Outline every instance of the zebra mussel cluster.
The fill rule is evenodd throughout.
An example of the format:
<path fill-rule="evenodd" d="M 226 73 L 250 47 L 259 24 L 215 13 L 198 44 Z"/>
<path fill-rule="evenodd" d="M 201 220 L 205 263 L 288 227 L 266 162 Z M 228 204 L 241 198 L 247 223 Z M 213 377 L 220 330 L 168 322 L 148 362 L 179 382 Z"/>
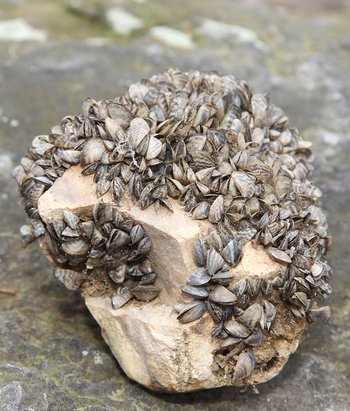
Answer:
<path fill-rule="evenodd" d="M 109 203 L 98 203 L 93 207 L 92 218 L 80 218 L 75 214 L 69 211 L 64 211 L 62 220 L 56 219 L 46 224 L 45 245 L 50 254 L 54 256 L 56 267 L 53 275 L 62 282 L 68 289 L 75 290 L 81 288 L 84 282 L 88 281 L 91 288 L 91 282 L 97 282 L 94 287 L 98 287 L 101 293 L 101 286 L 108 290 L 117 288 L 117 292 L 112 297 L 112 305 L 116 310 L 133 298 L 142 301 L 151 301 L 158 296 L 160 289 L 154 286 L 157 277 L 150 262 L 146 257 L 151 247 L 151 241 L 141 226 L 133 221 L 124 217 Z M 69 266 L 70 268 L 60 268 Z"/>
<path fill-rule="evenodd" d="M 171 198 L 176 199 L 194 219 L 207 220 L 210 228 L 206 238 L 198 238 L 194 245 L 194 258 L 198 268 L 190 277 L 182 291 L 194 300 L 177 307 L 179 321 L 183 323 L 194 321 L 208 311 L 214 321 L 213 335 L 224 338 L 223 346 L 258 346 L 278 314 L 274 300 L 276 294 L 282 299 L 294 317 L 323 323 L 329 316 L 329 307 L 317 308 L 316 301 L 326 298 L 331 292 L 329 281 L 332 271 L 325 258 L 329 245 L 326 219 L 319 205 L 321 193 L 308 178 L 312 170 L 310 144 L 302 139 L 297 129 L 289 127 L 288 120 L 282 110 L 271 104 L 265 94 L 254 94 L 245 81 L 239 81 L 232 76 L 194 71 L 186 73 L 171 69 L 164 73 L 131 85 L 125 94 L 113 100 L 96 101 L 90 98 L 83 103 L 81 115 L 64 117 L 60 125 L 53 127 L 50 134 L 36 136 L 28 153 L 14 171 L 25 209 L 31 220 L 31 225 L 22 227 L 21 232 L 27 242 L 44 235 L 47 247 L 58 268 L 55 275 L 75 289 L 99 271 L 99 278 L 106 278 L 114 291 L 113 306 L 118 308 L 134 297 L 145 302 L 157 297 L 159 291 L 154 285 L 156 276 L 146 257 L 152 244 L 141 226 L 122 217 L 115 208 L 125 192 L 143 209 L 152 205 L 157 212 L 162 206 L 172 211 Z M 79 217 L 70 212 L 65 212 L 62 220 L 45 224 L 40 218 L 37 207 L 38 199 L 69 167 L 80 164 L 84 175 L 93 174 L 98 198 L 110 191 L 114 205 L 99 202 L 89 216 Z M 276 278 L 260 279 L 254 276 L 236 281 L 229 269 L 239 264 L 243 245 L 250 240 L 265 247 L 271 257 L 286 267 Z M 254 355 L 242 348 L 238 362 L 242 371 L 237 378 L 254 368 Z"/>

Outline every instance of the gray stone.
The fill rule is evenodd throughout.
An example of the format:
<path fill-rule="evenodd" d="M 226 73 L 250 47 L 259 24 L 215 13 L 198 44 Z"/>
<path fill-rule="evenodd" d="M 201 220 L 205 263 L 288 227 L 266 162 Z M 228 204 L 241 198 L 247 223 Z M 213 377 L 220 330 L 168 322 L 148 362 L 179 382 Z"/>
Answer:
<path fill-rule="evenodd" d="M 12 156 L 8 153 L 2 153 L 0 150 L 0 175 L 6 176 L 7 177 L 11 170 L 13 166 Z"/>
<path fill-rule="evenodd" d="M 255 32 L 245 27 L 240 26 L 236 25 L 227 24 L 222 22 L 209 19 L 203 19 L 198 31 L 202 35 L 208 37 L 213 40 L 218 41 L 231 41 L 246 44 L 251 44 L 258 49 L 266 52 L 269 48 L 260 40 Z"/>
<path fill-rule="evenodd" d="M 19 19 L 5 20 L 0 20 L 0 41 L 37 41 L 41 42 L 46 40 L 47 36 L 44 30 L 41 30 L 31 26 L 24 19 L 18 18 Z"/>
<path fill-rule="evenodd" d="M 181 31 L 174 29 L 170 27 L 162 26 L 156 26 L 150 29 L 150 35 L 156 40 L 162 43 L 167 46 L 180 49 L 191 49 L 195 46 L 190 35 Z"/>
<path fill-rule="evenodd" d="M 218 0 L 213 8 L 213 1 L 202 0 L 200 14 L 205 18 L 238 24 L 253 30 L 272 51 L 268 55 L 248 45 L 199 39 L 196 48 L 189 51 L 151 47 L 148 37 L 97 47 L 78 42 L 19 43 L 16 48 L 0 47 L 0 105 L 8 119 L 17 119 L 19 126 L 14 128 L 0 120 L 0 150 L 2 154 L 14 153 L 13 164 L 17 163 L 35 135 L 45 133 L 65 115 L 79 112 L 81 100 L 88 96 L 96 98 L 110 98 L 121 93 L 133 81 L 172 66 L 182 69 L 197 68 L 229 73 L 248 80 L 258 92 L 270 92 L 271 100 L 288 114 L 291 124 L 299 128 L 306 139 L 312 140 L 315 157 L 314 178 L 323 191 L 323 204 L 327 214 L 335 245 L 328 258 L 334 269 L 333 294 L 329 302 L 332 310 L 331 320 L 325 325 L 311 327 L 306 333 L 298 350 L 277 378 L 259 387 L 259 395 L 233 388 L 203 391 L 186 395 L 155 395 L 130 382 L 118 367 L 81 299 L 73 292 L 69 293 L 54 280 L 49 265 L 35 244 L 22 250 L 18 228 L 26 222 L 15 188 L 6 171 L 0 175 L 0 286 L 17 290 L 16 296 L 0 294 L 0 391 L 17 381 L 23 391 L 19 410 L 45 411 L 44 393 L 50 411 L 75 410 L 89 411 L 180 410 L 226 411 L 236 409 L 242 411 L 325 410 L 348 411 L 350 407 L 350 366 L 349 247 L 350 103 L 348 9 L 344 0 L 333 2 L 278 1 L 240 2 Z M 169 24 L 180 8 L 178 2 L 157 0 L 158 21 L 151 24 Z M 187 14 L 198 15 L 198 2 L 181 1 L 181 10 Z M 329 145 L 323 139 L 321 130 L 331 131 L 339 137 L 337 144 Z M 272 24 L 284 41 L 278 43 L 270 30 Z M 308 73 L 297 68 L 308 62 L 314 62 Z M 101 356 L 104 364 L 94 364 L 95 351 Z M 50 34 L 52 29 L 42 15 L 42 25 Z M 325 157 L 325 148 L 332 148 L 332 156 Z M 16 6 L 21 13 L 26 2 L 20 2 Z M 324 24 L 325 19 L 333 21 L 333 25 Z M 312 89 L 308 87 L 307 81 L 312 81 Z M 279 9 L 270 5 L 280 3 Z M 8 19 L 4 7 L 1 12 Z"/>
<path fill-rule="evenodd" d="M 0 389 L 0 403 L 3 410 L 4 411 L 18 411 L 18 408 L 21 402 L 22 396 L 22 388 L 18 381 L 14 381 L 9 384 L 5 386 Z"/>
<path fill-rule="evenodd" d="M 115 33 L 119 34 L 123 36 L 127 36 L 131 34 L 135 30 L 141 29 L 143 26 L 142 20 L 120 7 L 114 7 L 106 10 L 106 19 Z"/>
<path fill-rule="evenodd" d="M 324 143 L 331 146 L 336 147 L 340 142 L 340 136 L 336 133 L 335 133 L 328 131 L 324 131 L 322 134 L 322 138 Z"/>

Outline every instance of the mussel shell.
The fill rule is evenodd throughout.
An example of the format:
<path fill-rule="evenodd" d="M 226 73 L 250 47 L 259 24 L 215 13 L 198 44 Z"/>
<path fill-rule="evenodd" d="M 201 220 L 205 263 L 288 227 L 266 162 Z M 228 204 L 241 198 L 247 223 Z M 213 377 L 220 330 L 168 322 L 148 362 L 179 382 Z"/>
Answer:
<path fill-rule="evenodd" d="M 75 271 L 68 269 L 64 269 L 58 267 L 54 269 L 54 277 L 64 284 L 67 289 L 74 291 L 79 289 L 85 278 L 85 276 L 83 273 Z"/>
<path fill-rule="evenodd" d="M 236 364 L 233 376 L 233 381 L 239 380 L 247 377 L 251 374 L 254 369 L 256 361 L 255 358 L 254 354 L 251 352 L 242 352 L 239 356 Z"/>
<path fill-rule="evenodd" d="M 243 314 L 237 318 L 237 322 L 238 321 L 242 324 L 251 329 L 253 329 L 259 322 L 263 313 L 262 308 L 262 307 L 259 303 L 255 303 L 251 305 L 243 312 Z"/>
<path fill-rule="evenodd" d="M 221 270 L 224 265 L 225 261 L 224 260 L 218 252 L 213 248 L 211 248 L 208 253 L 207 258 L 207 269 L 209 274 L 212 275 L 216 273 L 217 271 Z"/>
<path fill-rule="evenodd" d="M 130 292 L 137 300 L 147 302 L 151 301 L 158 297 L 159 294 L 161 290 L 159 288 L 152 285 L 146 285 L 138 284 L 136 287 L 129 290 Z"/>
<path fill-rule="evenodd" d="M 187 282 L 188 285 L 193 286 L 200 286 L 206 284 L 211 280 L 211 276 L 209 275 L 207 270 L 204 268 L 198 268 L 197 270 L 192 273 L 188 281 Z"/>
<path fill-rule="evenodd" d="M 126 288 L 119 288 L 117 292 L 112 296 L 111 301 L 112 307 L 113 309 L 117 309 L 123 306 L 134 297 L 133 296 Z"/>
<path fill-rule="evenodd" d="M 187 294 L 195 298 L 202 299 L 203 299 L 207 298 L 209 294 L 206 288 L 205 287 L 195 286 L 187 286 L 183 288 L 182 287 L 182 291 Z"/>
<path fill-rule="evenodd" d="M 201 267 L 205 266 L 206 262 L 206 253 L 203 245 L 201 240 L 200 239 L 196 239 L 194 244 L 193 249 L 194 260 L 197 266 Z"/>
<path fill-rule="evenodd" d="M 182 306 L 177 318 L 182 323 L 188 323 L 196 320 L 200 318 L 205 313 L 206 309 L 206 305 L 204 301 L 198 300 L 196 300 L 184 306 Z"/>
<path fill-rule="evenodd" d="M 79 217 L 75 214 L 71 212 L 68 210 L 64 210 L 63 215 L 63 217 L 65 222 L 71 229 L 76 230 L 77 228 L 77 226 L 80 221 Z"/>
<path fill-rule="evenodd" d="M 323 306 L 325 307 L 314 308 L 310 309 L 308 313 L 309 318 L 314 322 L 319 324 L 323 324 L 329 320 L 331 314 L 329 306 Z"/>
<path fill-rule="evenodd" d="M 121 284 L 125 280 L 126 268 L 127 268 L 125 264 L 122 264 L 121 266 L 116 269 L 109 271 L 108 275 L 112 280 L 114 282 L 117 284 Z"/>
<path fill-rule="evenodd" d="M 218 196 L 210 207 L 208 218 L 210 223 L 217 223 L 222 219 L 224 211 L 224 203 L 223 196 L 221 195 L 219 196 Z"/>
<path fill-rule="evenodd" d="M 106 150 L 105 146 L 102 139 L 98 138 L 92 138 L 88 140 L 87 141 L 84 146 L 82 152 L 81 150 L 80 161 L 81 165 L 84 167 L 92 163 L 96 163 L 96 162 L 100 161 L 103 154 Z"/>
<path fill-rule="evenodd" d="M 63 251 L 70 255 L 74 256 L 77 255 L 83 255 L 87 253 L 90 247 L 88 243 L 86 243 L 83 239 L 80 239 L 76 240 L 63 243 L 62 246 Z"/>
<path fill-rule="evenodd" d="M 231 240 L 225 247 L 223 250 L 222 255 L 225 261 L 234 267 L 238 264 L 241 258 L 241 249 L 239 245 L 236 240 Z"/>
<path fill-rule="evenodd" d="M 236 295 L 229 291 L 228 289 L 221 285 L 217 285 L 209 294 L 209 299 L 214 302 L 219 304 L 226 305 L 230 305 L 234 304 L 237 300 L 237 299 Z"/>
<path fill-rule="evenodd" d="M 228 334 L 229 334 L 233 337 L 242 339 L 246 338 L 251 334 L 251 330 L 242 324 L 235 320 L 231 319 L 231 320 L 224 322 L 224 326 Z"/>
<path fill-rule="evenodd" d="M 287 264 L 292 262 L 292 261 L 288 254 L 285 252 L 274 247 L 270 247 L 267 251 L 270 256 L 275 260 L 278 262 Z"/>

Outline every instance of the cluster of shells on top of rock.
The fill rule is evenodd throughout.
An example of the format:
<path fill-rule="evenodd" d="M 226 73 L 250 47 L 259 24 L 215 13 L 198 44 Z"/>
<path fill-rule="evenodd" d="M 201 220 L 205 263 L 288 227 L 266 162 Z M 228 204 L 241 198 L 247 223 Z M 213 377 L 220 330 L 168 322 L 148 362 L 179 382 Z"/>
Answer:
<path fill-rule="evenodd" d="M 329 307 L 317 307 L 317 302 L 331 293 L 329 282 L 332 271 L 324 257 L 329 247 L 326 218 L 319 207 L 320 192 L 308 178 L 312 170 L 310 144 L 301 138 L 297 129 L 289 127 L 288 120 L 282 110 L 271 104 L 265 94 L 254 94 L 245 81 L 239 81 L 232 76 L 194 71 L 186 73 L 171 70 L 131 85 L 124 95 L 113 100 L 96 101 L 90 98 L 83 102 L 81 115 L 64 117 L 60 125 L 53 127 L 50 134 L 36 136 L 28 153 L 14 172 L 26 211 L 31 219 L 31 225 L 21 227 L 21 232 L 27 242 L 44 235 L 47 247 L 57 266 L 54 274 L 70 288 L 76 289 L 97 272 L 106 284 L 106 289 L 113 290 L 112 304 L 116 309 L 134 298 L 144 301 L 155 299 L 160 291 L 154 285 L 156 276 L 147 258 L 151 243 L 142 227 L 127 219 L 110 205 L 98 203 L 90 216 L 80 217 L 67 212 L 61 220 L 45 225 L 38 214 L 37 203 L 40 196 L 72 165 L 81 164 L 84 175 L 94 174 L 98 198 L 111 191 L 116 206 L 126 190 L 142 209 L 149 207 L 173 209 L 169 198 L 175 198 L 194 219 L 209 220 L 208 236 L 196 240 L 193 253 L 197 267 L 182 290 L 192 301 L 176 308 L 181 323 L 193 322 L 208 311 L 214 322 L 213 335 L 223 339 L 223 347 L 240 347 L 234 378 L 243 378 L 254 369 L 255 358 L 249 347 L 260 345 L 279 311 L 274 302 L 277 294 L 293 316 L 323 323 L 329 316 Z M 275 278 L 263 279 L 252 277 L 235 281 L 229 269 L 239 264 L 243 245 L 250 240 L 265 246 L 271 258 L 285 265 L 286 269 Z"/>

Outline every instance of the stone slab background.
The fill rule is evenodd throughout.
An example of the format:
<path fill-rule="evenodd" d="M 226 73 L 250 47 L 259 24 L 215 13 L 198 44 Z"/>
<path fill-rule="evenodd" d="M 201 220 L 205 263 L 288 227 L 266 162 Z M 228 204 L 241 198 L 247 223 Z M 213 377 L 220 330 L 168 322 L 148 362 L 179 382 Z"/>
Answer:
<path fill-rule="evenodd" d="M 198 1 L 141 0 L 135 1 L 88 1 L 0 0 L 0 287 L 15 289 L 15 296 L 0 293 L 0 411 L 29 411 L 196 410 L 311 410 L 346 411 L 350 409 L 350 327 L 350 257 L 350 2 L 345 0 L 324 0 L 308 2 L 300 0 Z M 35 244 L 23 250 L 18 229 L 25 221 L 24 211 L 19 207 L 15 185 L 8 173 L 24 154 L 34 136 L 45 133 L 65 115 L 80 112 L 80 102 L 88 95 L 97 99 L 116 96 L 123 92 L 131 82 L 169 68 L 215 70 L 246 79 L 257 91 L 270 93 L 272 101 L 284 109 L 291 121 L 314 146 L 314 177 L 323 192 L 323 203 L 329 219 L 330 233 L 334 238 L 334 247 L 329 258 L 334 269 L 333 294 L 329 301 L 333 316 L 327 325 L 311 327 L 305 334 L 301 345 L 278 378 L 258 387 L 259 394 L 230 387 L 211 391 L 174 395 L 162 395 L 149 392 L 131 381 L 121 371 L 101 337 L 99 329 L 78 295 L 65 290 L 53 278 L 50 266 Z M 133 16 L 140 25 L 126 35 L 117 31 L 120 8 Z M 113 29 L 111 15 L 117 18 L 117 29 Z M 117 6 L 117 13 L 110 13 Z"/>

